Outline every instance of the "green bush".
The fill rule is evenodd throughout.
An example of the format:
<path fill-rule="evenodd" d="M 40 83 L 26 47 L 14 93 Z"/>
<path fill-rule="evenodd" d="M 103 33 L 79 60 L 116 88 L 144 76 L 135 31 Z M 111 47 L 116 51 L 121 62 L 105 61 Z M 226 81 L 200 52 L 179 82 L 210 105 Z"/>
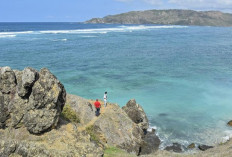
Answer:
<path fill-rule="evenodd" d="M 70 105 L 66 104 L 63 109 L 62 114 L 61 112 L 61 117 L 64 118 L 64 119 L 74 123 L 80 123 L 80 120 L 76 112 L 72 109 Z"/>

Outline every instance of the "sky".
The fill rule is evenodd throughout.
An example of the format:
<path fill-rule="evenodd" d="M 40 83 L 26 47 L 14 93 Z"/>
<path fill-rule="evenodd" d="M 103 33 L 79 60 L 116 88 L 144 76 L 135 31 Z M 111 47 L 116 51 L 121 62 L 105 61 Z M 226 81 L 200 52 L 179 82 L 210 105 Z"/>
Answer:
<path fill-rule="evenodd" d="M 82 22 L 90 19 L 96 17 L 103 17 L 107 15 L 111 15 L 131 11 L 141 10 L 158 9 L 182 9 L 203 10 L 201 11 L 210 10 L 215 10 L 232 13 L 232 0 L 0 0 L 0 22 Z"/>

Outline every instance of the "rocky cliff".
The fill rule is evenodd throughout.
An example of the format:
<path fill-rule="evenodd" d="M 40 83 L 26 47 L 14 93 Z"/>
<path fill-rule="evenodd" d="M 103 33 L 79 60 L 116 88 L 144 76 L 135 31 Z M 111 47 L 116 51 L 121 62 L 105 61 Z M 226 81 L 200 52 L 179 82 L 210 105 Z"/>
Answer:
<path fill-rule="evenodd" d="M 160 143 L 160 139 L 155 135 L 155 130 L 148 132 L 149 123 L 146 115 L 142 107 L 133 99 L 129 100 L 127 104 L 121 108 L 118 104 L 108 103 L 107 107 L 102 106 L 100 116 L 96 117 L 95 114 L 94 100 L 88 100 L 75 95 L 66 94 L 64 87 L 60 82 L 48 69 L 44 68 L 39 71 L 31 68 L 25 68 L 23 71 L 13 70 L 9 67 L 2 67 L 0 70 L 0 157 L 35 157 L 39 156 L 46 157 L 97 157 L 108 156 L 112 157 L 117 156 L 135 156 L 139 155 L 144 156 L 213 156 L 221 156 L 230 157 L 232 152 L 231 145 L 231 140 L 227 143 L 211 149 L 207 146 L 201 145 L 209 150 L 195 154 L 177 154 L 174 152 L 182 152 L 179 144 L 174 144 L 165 149 L 173 152 L 168 152 L 164 150 L 158 150 Z M 109 153 L 105 150 L 114 150 Z"/>
<path fill-rule="evenodd" d="M 154 133 L 147 133 L 148 121 L 145 113 L 140 105 L 136 104 L 136 100 L 130 100 L 122 110 L 117 104 L 109 103 L 107 107 L 102 107 L 100 117 L 95 117 L 95 108 L 93 105 L 93 100 L 87 100 L 78 96 L 72 95 L 67 95 L 63 85 L 60 82 L 48 69 L 44 68 L 39 71 L 31 68 L 25 68 L 23 71 L 13 70 L 9 67 L 2 67 L 0 70 L 0 157 L 15 156 L 29 157 L 40 156 L 64 156 L 71 157 L 76 156 L 99 157 L 104 155 L 104 149 L 111 147 L 119 148 L 136 155 L 147 154 L 154 152 L 158 149 L 160 142 L 159 138 Z M 132 116 L 134 111 L 137 116 Z"/>
<path fill-rule="evenodd" d="M 183 10 L 179 10 L 175 9 L 173 10 L 155 10 L 137 11 L 133 11 L 131 12 L 114 15 L 110 15 L 102 18 L 94 18 L 88 21 L 85 22 L 88 23 L 102 23 L 121 24 L 151 24 L 172 25 L 188 25 L 209 26 L 232 26 L 232 14 L 219 12 L 220 11 L 203 11 Z"/>

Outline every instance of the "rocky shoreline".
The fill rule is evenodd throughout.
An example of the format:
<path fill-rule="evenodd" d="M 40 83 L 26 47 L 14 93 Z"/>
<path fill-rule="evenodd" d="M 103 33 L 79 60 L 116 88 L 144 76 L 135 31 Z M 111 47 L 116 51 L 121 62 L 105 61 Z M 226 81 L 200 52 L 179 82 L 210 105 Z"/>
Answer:
<path fill-rule="evenodd" d="M 9 67 L 0 67 L 0 157 L 15 156 L 29 157 L 36 156 L 65 156 L 69 157 L 77 156 L 96 157 L 107 156 L 107 150 L 125 150 L 123 151 L 115 151 L 116 154 L 110 156 L 141 156 L 164 155 L 184 156 L 189 154 L 181 153 L 186 150 L 196 148 L 195 144 L 191 144 L 188 148 L 184 148 L 181 144 L 175 143 L 171 146 L 166 147 L 165 150 L 158 150 L 161 142 L 154 130 L 148 132 L 149 123 L 146 115 L 142 107 L 133 99 L 129 100 L 127 104 L 121 108 L 118 104 L 108 103 L 107 107 L 102 107 L 100 117 L 95 117 L 95 109 L 93 104 L 94 100 L 88 100 L 75 95 L 67 94 L 63 85 L 47 68 L 42 68 L 39 72 L 32 68 L 25 68 L 23 71 L 13 70 Z M 198 149 L 206 151 L 198 154 L 204 154 L 219 149 L 204 145 L 199 145 Z M 232 146 L 230 140 L 228 145 Z M 228 125 L 232 124 L 229 121 Z"/>

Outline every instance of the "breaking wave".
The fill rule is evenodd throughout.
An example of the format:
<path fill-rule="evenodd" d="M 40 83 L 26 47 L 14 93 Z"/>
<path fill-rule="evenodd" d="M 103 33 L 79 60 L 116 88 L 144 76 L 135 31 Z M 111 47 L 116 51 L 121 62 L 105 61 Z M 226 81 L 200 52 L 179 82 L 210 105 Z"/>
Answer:
<path fill-rule="evenodd" d="M 162 26 L 148 26 L 144 25 L 134 26 L 127 26 L 123 25 L 121 26 L 109 28 L 105 28 L 89 29 L 85 29 L 67 30 L 53 30 L 37 31 L 33 31 L 15 32 L 0 32 L 0 37 L 14 37 L 18 35 L 33 34 L 105 34 L 111 32 L 128 32 L 145 30 L 162 29 L 175 29 L 186 28 L 189 26 L 178 26 L 174 25 Z"/>

